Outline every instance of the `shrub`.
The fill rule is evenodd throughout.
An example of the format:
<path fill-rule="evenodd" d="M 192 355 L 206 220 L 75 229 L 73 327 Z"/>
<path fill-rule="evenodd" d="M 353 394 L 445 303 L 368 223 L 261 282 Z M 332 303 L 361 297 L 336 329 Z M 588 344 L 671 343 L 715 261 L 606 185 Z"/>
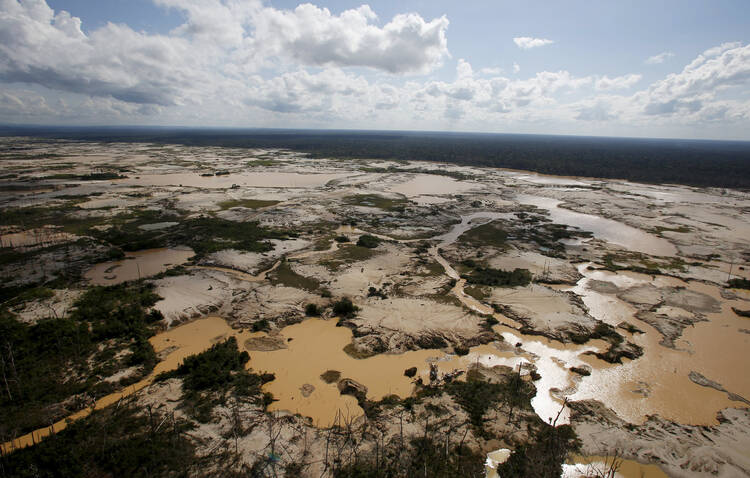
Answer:
<path fill-rule="evenodd" d="M 333 311 L 335 315 L 343 317 L 353 317 L 359 309 L 358 307 L 354 305 L 350 299 L 345 297 L 340 300 L 334 303 L 333 307 Z"/>
<path fill-rule="evenodd" d="M 380 240 L 376 237 L 368 234 L 362 234 L 359 238 L 356 244 L 357 246 L 369 248 L 376 248 L 380 244 Z"/>

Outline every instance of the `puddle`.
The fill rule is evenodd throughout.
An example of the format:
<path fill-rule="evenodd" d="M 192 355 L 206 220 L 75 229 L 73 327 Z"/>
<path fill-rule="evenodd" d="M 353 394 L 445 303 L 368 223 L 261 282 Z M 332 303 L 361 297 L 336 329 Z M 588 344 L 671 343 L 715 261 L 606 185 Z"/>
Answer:
<path fill-rule="evenodd" d="M 677 252 L 676 247 L 668 241 L 643 231 L 616 221 L 597 216 L 575 212 L 558 206 L 563 201 L 544 197 L 520 194 L 516 197 L 521 204 L 529 205 L 548 210 L 550 218 L 555 223 L 571 226 L 593 233 L 595 237 L 624 247 L 630 250 L 658 256 L 674 256 Z"/>
<path fill-rule="evenodd" d="M 287 188 L 297 188 L 320 187 L 333 180 L 342 178 L 352 175 L 345 173 L 295 173 L 273 172 L 248 172 L 216 176 L 202 176 L 197 173 L 178 173 L 145 175 L 114 181 L 119 184 L 147 186 L 175 186 L 222 189 L 230 188 L 235 184 L 242 187 Z"/>
<path fill-rule="evenodd" d="M 387 189 L 390 192 L 400 193 L 409 198 L 427 197 L 423 202 L 435 200 L 428 197 L 432 196 L 458 194 L 478 189 L 481 185 L 456 180 L 450 177 L 437 175 L 425 174 L 417 174 L 406 181 L 395 185 Z"/>
<path fill-rule="evenodd" d="M 658 465 L 645 465 L 632 460 L 628 460 L 616 459 L 619 463 L 616 473 L 612 475 L 605 474 L 611 466 L 613 462 L 613 457 L 590 456 L 586 457 L 580 456 L 573 456 L 574 463 L 563 465 L 563 473 L 561 478 L 584 478 L 600 476 L 610 478 L 668 478 L 668 476 Z"/>
<path fill-rule="evenodd" d="M 106 286 L 155 275 L 164 271 L 173 266 L 185 263 L 194 253 L 190 248 L 159 248 L 133 252 L 126 252 L 126 259 L 96 264 L 84 274 L 84 278 L 88 280 L 93 284 Z"/>
<path fill-rule="evenodd" d="M 620 365 L 610 365 L 592 357 L 583 358 L 593 368 L 591 376 L 582 379 L 576 392 L 570 396 L 570 400 L 596 399 L 602 401 L 622 418 L 633 423 L 642 423 L 647 415 L 657 414 L 664 418 L 682 423 L 701 425 L 716 425 L 716 413 L 723 408 L 745 406 L 742 402 L 729 400 L 726 393 L 698 385 L 689 379 L 690 372 L 695 371 L 721 384 L 728 390 L 746 398 L 750 397 L 750 378 L 743 367 L 737 367 L 737 357 L 743 357 L 750 346 L 750 336 L 737 332 L 738 323 L 730 307 L 739 305 L 742 301 L 724 301 L 716 287 L 701 283 L 685 283 L 676 279 L 659 277 L 656 285 L 660 287 L 681 285 L 713 297 L 722 303 L 722 312 L 705 314 L 708 320 L 685 329 L 681 338 L 675 341 L 676 350 L 660 345 L 662 335 L 651 326 L 632 316 L 633 307 L 611 295 L 581 289 L 581 285 L 572 290 L 583 293 L 583 301 L 590 309 L 592 315 L 613 325 L 623 318 L 646 333 L 634 335 L 628 339 L 644 348 L 644 356 Z M 586 271 L 584 266 L 579 271 L 587 276 L 582 283 L 593 277 L 621 284 L 651 282 L 650 277 L 634 273 L 620 274 Z"/>

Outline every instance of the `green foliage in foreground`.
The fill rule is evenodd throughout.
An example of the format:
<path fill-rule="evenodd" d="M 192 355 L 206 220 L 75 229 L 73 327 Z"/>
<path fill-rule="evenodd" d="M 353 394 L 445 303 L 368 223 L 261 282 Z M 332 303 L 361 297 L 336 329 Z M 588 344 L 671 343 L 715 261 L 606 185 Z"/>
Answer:
<path fill-rule="evenodd" d="M 579 451 L 581 443 L 571 425 L 562 425 L 555 427 L 546 424 L 542 424 L 534 428 L 533 439 L 528 443 L 522 444 L 514 450 L 507 462 L 498 466 L 498 475 L 504 478 L 525 478 L 529 477 L 548 478 L 559 478 L 562 473 L 562 465 L 570 454 Z"/>
<path fill-rule="evenodd" d="M 182 406 L 190 416 L 203 423 L 210 421 L 213 408 L 217 405 L 225 405 L 230 396 L 240 400 L 248 400 L 266 407 L 273 400 L 272 396 L 262 392 L 261 386 L 275 378 L 273 374 L 255 374 L 246 370 L 245 365 L 250 358 L 246 351 L 240 352 L 235 337 L 231 337 L 225 341 L 214 345 L 204 352 L 187 357 L 177 369 L 159 374 L 156 379 L 158 381 L 177 377 L 183 380 Z"/>
<path fill-rule="evenodd" d="M 199 354 L 186 357 L 181 365 L 173 371 L 160 374 L 160 379 L 175 377 L 183 378 L 183 387 L 189 390 L 197 391 L 220 387 L 233 381 L 236 376 L 236 372 L 244 370 L 244 366 L 250 358 L 246 350 L 240 353 L 237 346 L 236 337 L 231 337 L 225 341 L 215 344 L 207 350 Z"/>
<path fill-rule="evenodd" d="M 371 460 L 361 459 L 335 470 L 333 474 L 335 478 L 403 478 L 426 476 L 433 478 L 477 477 L 484 476 L 484 456 L 471 450 L 465 446 L 456 445 L 447 450 L 442 440 L 433 436 L 421 437 L 413 436 L 403 447 L 396 443 L 390 443 L 387 450 L 383 450 L 383 456 L 378 460 Z"/>
<path fill-rule="evenodd" d="M 512 271 L 507 271 L 499 269 L 479 267 L 465 276 L 467 283 L 474 284 L 491 286 L 508 287 L 525 286 L 529 284 L 531 280 L 531 273 L 526 269 L 517 268 Z"/>
<path fill-rule="evenodd" d="M 47 425 L 67 415 L 72 410 L 55 405 L 74 395 L 85 394 L 92 399 L 115 391 L 117 385 L 102 380 L 123 368 L 140 365 L 140 371 L 119 384 L 126 385 L 151 371 L 157 361 L 155 353 L 147 338 L 153 334 L 155 321 L 161 319 L 161 313 L 147 311 L 159 298 L 150 287 L 137 283 L 89 289 L 75 304 L 75 308 L 68 318 L 49 318 L 32 325 L 23 323 L 7 311 L 0 310 L 0 375 L 5 378 L 0 384 L 0 439 L 4 440 Z M 81 405 L 68 405 L 74 410 Z"/>
<path fill-rule="evenodd" d="M 34 478 L 129 476 L 168 477 L 194 476 L 199 471 L 193 445 L 184 432 L 189 429 L 185 422 L 140 408 L 129 402 L 94 412 L 90 417 L 72 423 L 64 430 L 44 440 L 36 446 L 19 450 L 0 459 L 0 477 Z"/>

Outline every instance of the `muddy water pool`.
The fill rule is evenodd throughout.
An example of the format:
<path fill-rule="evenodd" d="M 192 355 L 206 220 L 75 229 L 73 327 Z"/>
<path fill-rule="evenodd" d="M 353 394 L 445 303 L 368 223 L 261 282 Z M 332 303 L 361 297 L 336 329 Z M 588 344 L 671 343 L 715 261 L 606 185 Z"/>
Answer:
<path fill-rule="evenodd" d="M 590 456 L 574 456 L 571 464 L 563 465 L 563 473 L 561 478 L 587 478 L 591 476 L 607 476 L 610 478 L 669 478 L 664 471 L 656 465 L 645 465 L 633 460 L 627 460 L 617 459 L 618 463 L 617 472 L 611 476 L 605 474 L 613 461 L 612 457 Z"/>
<path fill-rule="evenodd" d="M 534 206 L 538 208 L 547 210 L 553 222 L 575 227 L 593 233 L 594 237 L 622 246 L 630 250 L 658 256 L 674 256 L 677 252 L 676 247 L 668 241 L 641 230 L 613 220 L 593 215 L 585 214 L 558 207 L 563 201 L 544 197 L 521 194 L 517 196 L 517 200 L 522 204 Z"/>
<path fill-rule="evenodd" d="M 588 271 L 583 266 L 578 271 L 586 276 L 573 291 L 582 294 L 582 299 L 594 316 L 613 325 L 625 319 L 646 333 L 634 335 L 628 339 L 644 348 L 644 356 L 620 365 L 611 365 L 592 357 L 582 357 L 592 368 L 592 375 L 581 380 L 575 393 L 568 397 L 572 400 L 598 399 L 614 410 L 620 417 L 633 423 L 643 423 L 646 415 L 654 414 L 682 423 L 716 425 L 716 413 L 723 408 L 745 406 L 742 402 L 730 400 L 725 392 L 698 385 L 689 379 L 690 372 L 695 371 L 722 385 L 729 391 L 747 398 L 750 394 L 750 380 L 745 367 L 737 367 L 737 357 L 743 357 L 750 348 L 750 336 L 739 332 L 740 323 L 730 307 L 741 305 L 742 301 L 726 301 L 720 297 L 718 288 L 707 284 L 681 281 L 673 278 L 659 277 L 655 280 L 648 276 L 630 272 L 617 274 L 603 271 Z M 681 338 L 676 341 L 674 350 L 661 344 L 662 336 L 655 328 L 633 316 L 634 307 L 615 297 L 585 289 L 584 282 L 594 277 L 624 286 L 652 283 L 659 287 L 678 286 L 709 295 L 721 302 L 721 312 L 706 314 L 707 321 L 698 323 L 685 329 Z"/>
<path fill-rule="evenodd" d="M 297 188 L 320 187 L 333 180 L 342 178 L 352 175 L 347 173 L 301 173 L 279 172 L 247 172 L 216 176 L 202 176 L 196 173 L 145 174 L 137 177 L 114 181 L 120 184 L 126 184 L 148 186 L 177 186 L 218 189 L 228 189 L 235 184 L 242 187 Z"/>
<path fill-rule="evenodd" d="M 460 181 L 445 176 L 425 174 L 416 174 L 408 180 L 390 187 L 388 191 L 402 194 L 409 198 L 416 198 L 425 197 L 424 202 L 426 203 L 435 201 L 434 197 L 446 195 L 458 194 L 478 189 L 481 186 L 475 183 Z"/>
<path fill-rule="evenodd" d="M 112 285 L 158 274 L 173 266 L 185 263 L 195 253 L 189 248 L 160 248 L 126 253 L 126 259 L 96 264 L 84 274 L 84 278 L 94 285 Z"/>

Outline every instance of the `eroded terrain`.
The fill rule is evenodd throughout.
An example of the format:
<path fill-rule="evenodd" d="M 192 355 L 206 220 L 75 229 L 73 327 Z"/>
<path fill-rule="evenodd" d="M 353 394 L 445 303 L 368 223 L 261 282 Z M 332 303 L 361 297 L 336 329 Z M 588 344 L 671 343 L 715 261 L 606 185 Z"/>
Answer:
<path fill-rule="evenodd" d="M 311 159 L 290 151 L 128 144 L 108 144 L 4 138 L 2 149 L 0 264 L 3 330 L 10 330 L 3 355 L 5 421 L 0 429 L 4 452 L 23 447 L 83 416 L 127 398 L 192 423 L 198 456 L 220 449 L 233 454 L 233 469 L 252 468 L 274 452 L 273 471 L 321 476 L 360 453 L 340 434 L 339 465 L 330 465 L 331 430 L 377 428 L 380 437 L 359 442 L 367 453 L 406 432 L 447 433 L 478 457 L 498 448 L 515 448 L 536 438 L 520 423 L 572 425 L 587 456 L 614 456 L 654 465 L 669 476 L 745 476 L 750 474 L 750 376 L 747 372 L 750 316 L 750 195 L 741 191 L 637 184 L 622 181 L 546 176 L 511 171 L 410 162 Z M 176 369 L 184 359 L 230 338 L 250 357 L 242 366 L 263 377 L 258 400 L 221 399 L 209 406 L 183 394 L 185 376 L 156 374 Z M 481 383 L 530 387 L 526 405 L 472 391 L 487 406 L 478 417 L 461 389 Z M 33 354 L 63 355 L 65 367 L 46 366 L 56 387 L 46 395 L 24 390 L 24 373 L 37 374 Z M 38 350 L 27 345 L 28 335 L 70 337 L 69 342 Z M 84 341 L 68 328 L 84 323 L 92 335 Z M 639 476 L 637 466 L 622 466 L 622 476 Z M 102 296 L 119 294 L 109 309 Z M 95 305 L 105 317 L 85 315 Z"/>

